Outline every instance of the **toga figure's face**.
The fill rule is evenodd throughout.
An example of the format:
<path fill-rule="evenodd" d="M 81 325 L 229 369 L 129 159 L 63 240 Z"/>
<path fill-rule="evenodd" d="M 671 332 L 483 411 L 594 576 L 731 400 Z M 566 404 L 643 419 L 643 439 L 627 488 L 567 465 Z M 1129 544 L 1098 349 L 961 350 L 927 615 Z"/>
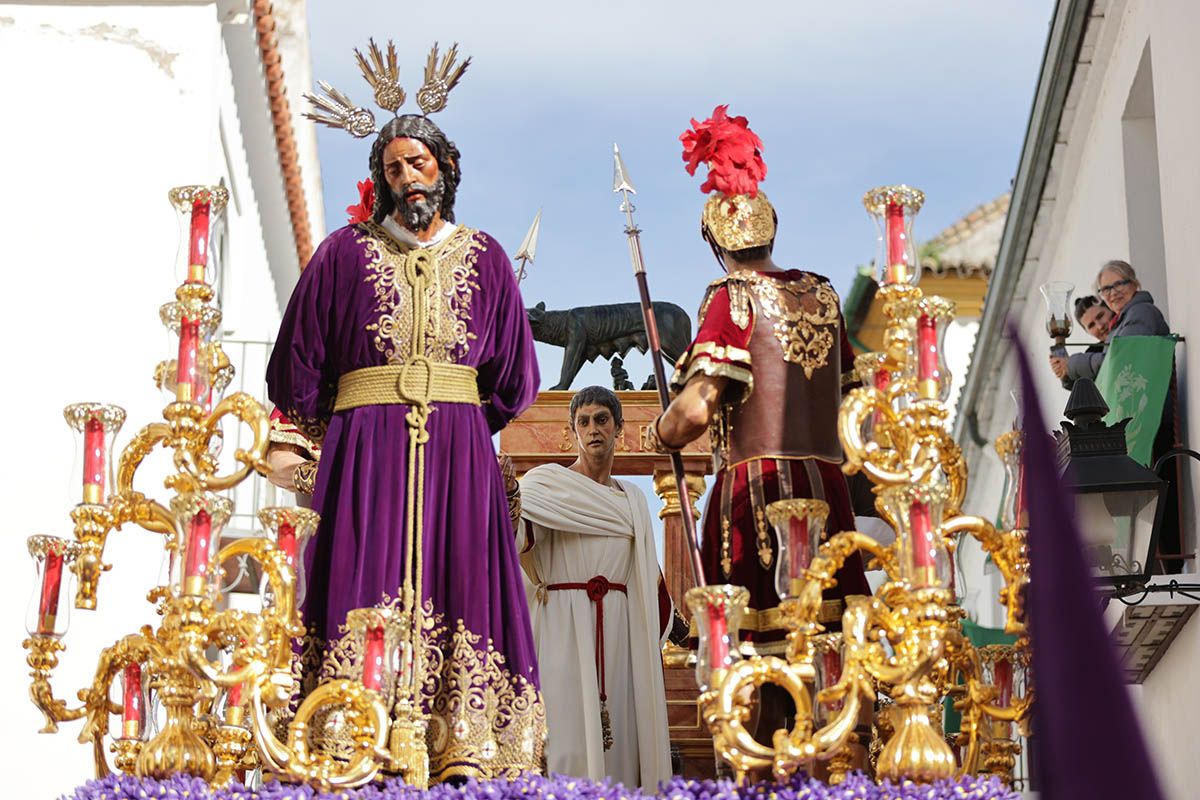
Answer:
<path fill-rule="evenodd" d="M 580 455 L 594 459 L 614 456 L 616 441 L 622 430 L 617 424 L 609 408 L 601 404 L 585 404 L 576 411 L 574 422 L 574 431 Z"/>
<path fill-rule="evenodd" d="M 396 205 L 397 221 L 413 232 L 425 231 L 439 216 L 444 190 L 444 180 L 437 161 L 427 146 L 420 140 L 408 138 L 397 138 L 387 144 L 383 152 L 383 166 L 384 176 Z"/>

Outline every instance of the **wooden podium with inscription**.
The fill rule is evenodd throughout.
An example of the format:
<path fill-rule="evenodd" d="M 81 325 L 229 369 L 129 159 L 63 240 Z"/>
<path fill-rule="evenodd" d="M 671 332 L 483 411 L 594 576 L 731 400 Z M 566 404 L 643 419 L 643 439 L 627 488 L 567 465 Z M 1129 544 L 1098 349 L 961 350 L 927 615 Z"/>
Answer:
<path fill-rule="evenodd" d="M 614 476 L 652 476 L 654 491 L 663 504 L 658 513 L 664 528 L 664 577 L 672 599 L 685 618 L 691 617 L 682 600 L 687 590 L 694 586 L 683 530 L 680 500 L 668 457 L 644 448 L 646 430 L 661 410 L 656 391 L 617 391 L 624 414 L 624 434 L 617 444 L 613 470 Z M 715 772 L 712 737 L 700 718 L 697 703 L 698 692 L 689 651 L 669 645 L 664 652 L 664 672 L 670 738 L 676 773 L 691 777 L 713 777 Z M 569 405 L 574 391 L 549 391 L 540 393 L 534 404 L 500 433 L 500 450 L 511 457 L 518 475 L 545 463 L 571 464 L 577 458 L 569 421 Z M 705 490 L 705 475 L 712 473 L 711 447 L 707 434 L 683 450 L 688 493 L 694 508 Z"/>

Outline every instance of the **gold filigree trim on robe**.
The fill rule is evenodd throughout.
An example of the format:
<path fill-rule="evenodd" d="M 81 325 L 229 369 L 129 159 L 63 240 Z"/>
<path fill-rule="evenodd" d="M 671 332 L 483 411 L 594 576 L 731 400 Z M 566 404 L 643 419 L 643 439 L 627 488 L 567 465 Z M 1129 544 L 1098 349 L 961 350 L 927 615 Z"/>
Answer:
<path fill-rule="evenodd" d="M 287 419 L 272 417 L 270 423 L 269 442 L 274 443 L 292 445 L 301 449 L 312 459 L 319 459 L 320 451 L 320 446 L 302 434 L 299 427 Z"/>
<path fill-rule="evenodd" d="M 429 715 L 426 739 L 429 754 L 431 783 L 458 776 L 483 779 L 512 778 L 526 771 L 540 771 L 543 767 L 547 720 L 540 692 L 525 676 L 510 674 L 505 657 L 487 640 L 469 630 L 460 618 L 452 627 L 444 624 L 444 615 L 433 611 L 432 601 L 425 600 L 422 624 L 425 675 L 421 689 L 422 705 Z M 342 625 L 339 637 L 325 644 L 319 672 L 321 682 L 339 678 L 359 680 L 360 636 Z M 314 724 L 314 741 L 335 758 L 352 744 L 348 733 L 338 727 L 340 717 L 335 711 Z M 400 609 L 402 601 L 386 597 L 377 607 Z"/>
<path fill-rule="evenodd" d="M 539 691 L 524 678 L 509 674 L 503 655 L 495 651 L 490 640 L 481 648 L 481 636 L 470 632 L 460 619 L 445 640 L 445 660 L 439 675 L 430 674 L 429 679 L 439 682 L 436 694 L 431 697 L 429 728 L 427 735 L 431 766 L 431 779 L 439 781 L 454 776 L 484 778 L 515 777 L 522 772 L 541 769 L 546 731 L 545 712 Z"/>
<path fill-rule="evenodd" d="M 321 407 L 317 412 L 323 416 L 313 418 L 307 417 L 296 407 L 281 408 L 281 412 L 289 419 L 304 439 L 310 442 L 319 451 L 328 427 L 329 418 L 332 414 L 332 402 L 326 400 L 321 403 Z M 332 398 L 336 392 L 333 384 L 327 382 L 326 389 L 321 395 L 326 398 Z"/>
<path fill-rule="evenodd" d="M 424 300 L 428 311 L 423 341 L 413 344 L 413 311 L 409 279 L 406 270 L 407 255 L 415 249 L 397 242 L 381 226 L 365 222 L 360 228 L 366 233 L 356 241 L 366 249 L 368 256 L 366 281 L 372 284 L 376 300 L 376 322 L 366 325 L 366 331 L 374 333 L 374 346 L 392 363 L 404 363 L 416 356 L 424 356 L 434 361 L 457 363 L 466 355 L 476 335 L 468 329 L 475 292 L 479 289 L 477 263 L 486 246 L 478 231 L 461 226 L 444 241 L 425 250 L 433 257 L 435 267 L 429 278 Z"/>

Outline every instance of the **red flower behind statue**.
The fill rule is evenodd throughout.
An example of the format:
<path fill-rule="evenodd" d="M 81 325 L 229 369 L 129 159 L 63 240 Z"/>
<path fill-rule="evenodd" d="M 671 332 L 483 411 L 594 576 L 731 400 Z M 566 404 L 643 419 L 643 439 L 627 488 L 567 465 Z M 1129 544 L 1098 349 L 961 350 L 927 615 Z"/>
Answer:
<path fill-rule="evenodd" d="M 703 122 L 691 121 L 692 128 L 680 135 L 684 147 L 683 156 L 688 174 L 693 174 L 701 162 L 707 163 L 709 170 L 707 178 L 700 188 L 705 194 L 715 190 L 729 196 L 744 194 L 756 197 L 758 184 L 766 175 L 766 166 L 761 156 L 762 140 L 749 128 L 746 117 L 730 117 L 727 113 L 728 105 L 720 105 L 715 108 L 712 116 Z"/>
<path fill-rule="evenodd" d="M 360 204 L 347 206 L 346 211 L 349 215 L 348 224 L 357 224 L 365 222 L 371 218 L 374 202 L 374 185 L 372 180 L 369 178 L 357 183 L 360 196 Z"/>

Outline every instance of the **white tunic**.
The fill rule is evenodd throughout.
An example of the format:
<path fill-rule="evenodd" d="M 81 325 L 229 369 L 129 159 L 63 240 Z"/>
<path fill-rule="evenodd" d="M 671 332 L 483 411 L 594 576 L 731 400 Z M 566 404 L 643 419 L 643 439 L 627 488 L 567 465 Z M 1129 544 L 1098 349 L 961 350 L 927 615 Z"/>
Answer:
<path fill-rule="evenodd" d="M 626 785 L 652 789 L 671 775 L 657 590 L 659 570 L 645 495 L 631 483 L 616 481 L 616 489 L 553 463 L 530 470 L 521 480 L 522 521 L 518 529 L 518 547 L 526 574 L 533 586 L 531 609 L 548 730 L 547 756 L 549 772 L 598 779 L 609 777 Z M 611 590 L 603 599 L 605 684 L 613 745 L 604 751 L 595 655 L 596 608 L 585 590 L 546 590 L 546 586 L 559 583 L 585 583 L 597 575 L 627 587 L 627 593 Z"/>

